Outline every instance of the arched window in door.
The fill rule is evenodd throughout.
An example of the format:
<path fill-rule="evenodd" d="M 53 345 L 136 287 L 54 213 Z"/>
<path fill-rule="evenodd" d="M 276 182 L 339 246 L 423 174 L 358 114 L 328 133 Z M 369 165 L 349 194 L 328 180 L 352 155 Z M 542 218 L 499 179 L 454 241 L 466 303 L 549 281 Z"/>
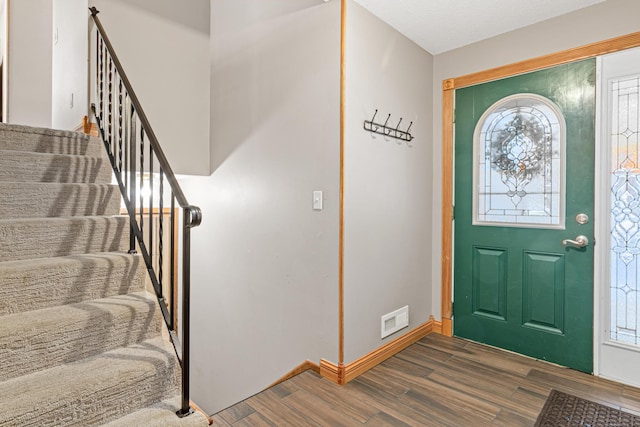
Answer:
<path fill-rule="evenodd" d="M 493 104 L 482 116 L 476 126 L 474 136 L 474 164 L 473 225 L 494 225 L 519 227 L 564 228 L 564 213 L 565 123 L 561 111 L 550 99 L 534 94 L 525 93 L 506 97 Z"/>

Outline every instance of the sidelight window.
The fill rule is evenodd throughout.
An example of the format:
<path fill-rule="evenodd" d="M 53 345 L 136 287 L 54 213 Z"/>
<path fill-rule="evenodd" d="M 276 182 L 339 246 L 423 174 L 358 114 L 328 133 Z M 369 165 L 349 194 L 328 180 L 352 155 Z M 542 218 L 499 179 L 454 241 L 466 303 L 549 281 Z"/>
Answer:
<path fill-rule="evenodd" d="M 610 192 L 611 199 L 610 248 L 611 275 L 610 292 L 610 339 L 631 344 L 640 344 L 639 318 L 638 304 L 640 297 L 639 281 L 640 263 L 638 256 L 640 252 L 640 170 L 639 165 L 640 102 L 639 98 L 640 88 L 640 76 L 611 80 L 609 85 L 610 114 L 609 118 L 611 151 Z"/>

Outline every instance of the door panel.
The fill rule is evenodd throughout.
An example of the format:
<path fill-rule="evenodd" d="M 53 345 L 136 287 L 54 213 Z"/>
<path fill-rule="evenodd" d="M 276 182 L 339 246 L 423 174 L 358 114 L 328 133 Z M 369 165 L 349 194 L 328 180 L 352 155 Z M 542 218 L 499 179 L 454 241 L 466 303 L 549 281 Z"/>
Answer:
<path fill-rule="evenodd" d="M 473 297 L 473 310 L 474 314 L 500 320 L 506 320 L 506 280 L 507 254 L 504 249 L 474 247 L 473 262 L 473 267 L 476 274 L 472 277 Z"/>
<path fill-rule="evenodd" d="M 587 60 L 457 90 L 455 100 L 455 199 L 454 286 L 454 335 L 500 347 L 588 372 L 592 372 L 592 302 L 593 248 L 591 244 L 583 248 L 563 246 L 562 241 L 584 235 L 593 240 L 592 221 L 580 225 L 574 218 L 582 212 L 593 219 L 594 131 L 595 103 L 595 60 Z M 562 126 L 567 141 L 564 154 L 535 141 L 539 133 L 531 129 L 539 114 L 526 109 L 528 105 L 514 107 L 518 112 L 512 124 L 496 125 L 492 139 L 483 153 L 474 153 L 474 134 L 481 135 L 476 126 L 485 112 L 494 104 L 514 94 L 530 94 L 541 97 L 560 112 L 564 122 L 553 126 Z M 485 186 L 490 179 L 506 188 L 488 203 L 484 187 L 476 190 L 485 199 L 474 204 L 474 184 Z M 503 164 L 484 164 L 485 176 L 477 177 L 480 163 L 489 159 L 489 150 L 504 150 L 497 156 Z M 504 203 L 513 203 L 513 208 L 504 210 L 507 219 L 505 225 L 484 220 L 504 208 Z M 541 209 L 523 208 L 522 201 L 528 191 L 545 206 Z M 545 181 L 553 168 L 560 171 L 561 180 L 553 183 Z M 535 215 L 544 215 L 548 207 L 554 208 L 555 220 L 548 220 Z M 490 213 L 479 221 L 476 213 L 480 208 Z M 496 145 L 504 135 L 511 142 Z M 563 210 L 556 207 L 563 199 L 566 203 Z M 540 190 L 532 191 L 535 179 Z"/>
<path fill-rule="evenodd" d="M 523 325 L 546 332 L 552 332 L 560 334 L 564 333 L 564 296 L 565 274 L 565 256 L 558 254 L 541 253 L 525 251 L 524 258 L 523 285 Z"/>

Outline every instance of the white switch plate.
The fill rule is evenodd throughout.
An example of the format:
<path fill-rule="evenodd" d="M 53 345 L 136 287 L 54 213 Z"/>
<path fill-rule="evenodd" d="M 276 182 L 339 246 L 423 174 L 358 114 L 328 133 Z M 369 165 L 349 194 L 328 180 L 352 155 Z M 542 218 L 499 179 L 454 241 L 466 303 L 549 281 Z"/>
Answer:
<path fill-rule="evenodd" d="M 313 210 L 322 210 L 323 208 L 323 191 L 313 191 Z"/>

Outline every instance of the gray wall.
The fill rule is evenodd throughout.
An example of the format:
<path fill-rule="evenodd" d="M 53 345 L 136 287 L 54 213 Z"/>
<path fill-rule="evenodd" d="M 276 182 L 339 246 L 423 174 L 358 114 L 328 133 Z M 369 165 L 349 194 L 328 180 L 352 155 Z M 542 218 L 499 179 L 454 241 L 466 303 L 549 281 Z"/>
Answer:
<path fill-rule="evenodd" d="M 340 2 L 285 0 L 214 0 L 212 4 L 211 164 L 215 170 L 209 178 L 182 178 L 190 201 L 201 206 L 207 215 L 201 227 L 194 231 L 193 398 L 209 412 L 216 411 L 258 392 L 306 359 L 338 361 L 338 278 L 339 90 Z M 431 307 L 431 198 L 432 56 L 350 0 L 347 13 L 345 167 L 345 362 L 350 362 L 428 320 Z M 363 131 L 363 120 L 370 118 L 376 108 L 380 108 L 379 118 L 389 111 L 396 121 L 403 116 L 402 130 L 414 121 L 411 131 L 416 137 L 409 145 Z M 382 341 L 380 337 L 380 316 L 405 305 L 410 305 L 410 327 Z M 311 210 L 312 190 L 324 190 L 324 211 Z"/>
<path fill-rule="evenodd" d="M 184 177 L 182 181 L 189 201 L 203 208 L 204 218 L 202 225 L 193 231 L 192 272 L 192 399 L 211 414 L 260 391 L 306 360 L 335 359 L 337 352 L 337 300 L 339 141 L 339 2 L 288 0 L 214 0 L 212 4 L 211 87 L 211 161 L 215 169 L 210 177 Z M 324 211 L 312 211 L 312 190 L 324 190 Z"/>
<path fill-rule="evenodd" d="M 209 43 L 210 37 L 209 30 L 210 0 L 189 0 L 187 8 L 183 2 L 167 0 L 89 0 L 89 6 L 96 6 L 100 12 L 99 16 L 168 158 L 175 173 L 202 175 L 209 175 L 211 171 L 209 161 L 210 94 Z"/>
<path fill-rule="evenodd" d="M 345 363 L 349 363 L 427 321 L 431 312 L 431 261 L 432 243 L 431 235 L 432 141 L 432 56 L 356 3 L 350 0 L 347 4 L 345 151 L 344 271 Z M 409 143 L 364 131 L 362 121 L 370 119 L 377 108 L 376 121 L 382 123 L 391 114 L 390 124 L 395 127 L 401 117 L 400 129 L 406 129 L 412 121 L 411 133 L 416 137 Z M 381 340 L 381 316 L 409 304 L 410 327 Z"/>
<path fill-rule="evenodd" d="M 433 125 L 433 189 L 432 234 L 434 250 L 432 260 L 433 305 L 432 310 L 436 319 L 440 318 L 441 275 L 440 271 L 441 257 L 438 249 L 441 238 L 441 156 L 442 112 L 441 97 L 443 80 L 563 50 L 639 31 L 640 2 L 636 0 L 609 0 L 603 3 L 539 23 L 435 56 L 434 61 L 433 88 Z"/>
<path fill-rule="evenodd" d="M 87 109 L 87 98 L 88 88 L 87 83 L 88 61 L 88 0 L 52 0 L 53 13 L 52 82 L 52 127 L 60 129 L 73 129 L 80 125 L 82 117 L 88 114 Z"/>
<path fill-rule="evenodd" d="M 63 129 L 72 129 L 78 126 L 86 113 L 87 87 L 87 0 L 46 0 L 14 0 L 9 2 L 8 55 L 3 72 L 8 73 L 7 112 L 4 118 L 6 122 Z M 73 105 L 71 105 L 71 94 L 73 94 Z"/>
<path fill-rule="evenodd" d="M 6 122 L 28 125 L 50 127 L 52 118 L 52 4 L 51 0 L 11 0 L 9 4 L 8 57 L 7 66 L 4 70 L 9 79 Z"/>
<path fill-rule="evenodd" d="M 4 70 L 2 78 L 0 82 L 2 86 L 2 91 L 3 93 L 0 101 L 2 104 L 2 109 L 6 111 L 7 105 L 7 96 L 6 96 L 8 84 L 7 73 L 7 60 L 6 62 L 7 54 L 6 55 L 7 47 L 7 28 L 8 30 L 7 21 L 7 0 L 0 0 L 0 62 Z M 3 115 L 2 121 L 7 121 Z"/>

